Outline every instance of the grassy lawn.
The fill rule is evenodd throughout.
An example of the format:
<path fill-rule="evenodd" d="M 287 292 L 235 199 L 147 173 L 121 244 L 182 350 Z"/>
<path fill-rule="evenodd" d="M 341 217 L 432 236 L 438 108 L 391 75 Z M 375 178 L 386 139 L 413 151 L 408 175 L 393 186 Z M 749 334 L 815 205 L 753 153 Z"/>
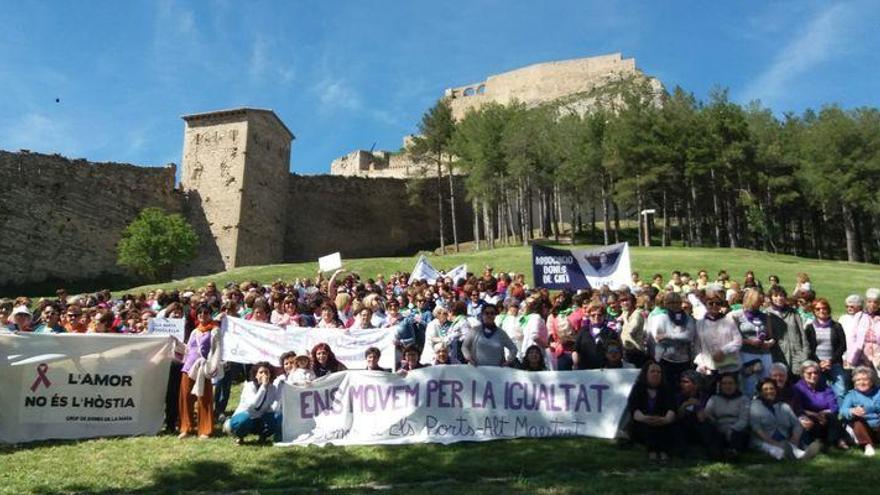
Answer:
<path fill-rule="evenodd" d="M 619 446 L 609 441 L 589 439 L 536 439 L 453 444 L 448 446 L 430 444 L 406 446 L 278 448 L 252 445 L 234 446 L 228 437 L 220 437 L 204 441 L 163 436 L 155 437 L 45 443 L 0 448 L 0 493 L 138 492 L 147 493 L 187 492 L 242 493 L 270 492 L 357 493 L 380 490 L 395 493 L 533 493 L 556 494 L 591 493 L 867 493 L 880 479 L 874 460 L 852 451 L 821 456 L 809 463 L 775 462 L 752 453 L 736 463 L 712 463 L 696 460 L 675 460 L 666 464 L 650 463 L 642 449 L 634 446 Z"/>

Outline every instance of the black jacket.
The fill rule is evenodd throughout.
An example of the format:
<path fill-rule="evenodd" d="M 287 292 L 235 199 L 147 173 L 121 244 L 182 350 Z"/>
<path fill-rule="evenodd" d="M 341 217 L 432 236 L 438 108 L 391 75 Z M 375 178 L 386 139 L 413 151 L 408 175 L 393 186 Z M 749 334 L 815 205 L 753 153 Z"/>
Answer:
<path fill-rule="evenodd" d="M 605 363 L 605 355 L 608 345 L 614 342 L 620 343 L 616 333 L 611 330 L 606 326 L 602 328 L 597 339 L 593 339 L 589 326 L 585 326 L 578 334 L 575 343 L 574 352 L 578 352 L 578 364 L 576 369 L 583 370 L 603 368 Z"/>
<path fill-rule="evenodd" d="M 844 355 L 847 349 L 846 342 L 846 335 L 840 323 L 836 321 L 832 320 L 831 325 L 832 364 L 842 364 Z M 809 349 L 809 358 L 818 362 L 819 360 L 816 355 L 817 341 L 815 328 L 813 321 L 805 327 L 804 333 L 808 343 Z"/>

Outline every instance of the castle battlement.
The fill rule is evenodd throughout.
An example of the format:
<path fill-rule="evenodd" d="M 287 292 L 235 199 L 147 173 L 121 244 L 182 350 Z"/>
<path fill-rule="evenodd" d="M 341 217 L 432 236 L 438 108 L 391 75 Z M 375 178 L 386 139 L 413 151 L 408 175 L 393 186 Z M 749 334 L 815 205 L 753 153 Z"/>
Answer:
<path fill-rule="evenodd" d="M 454 119 L 461 120 L 471 108 L 475 110 L 490 102 L 506 105 L 518 100 L 530 107 L 552 102 L 571 96 L 586 94 L 611 82 L 623 78 L 642 75 L 636 66 L 635 58 L 623 58 L 621 52 L 591 57 L 538 63 L 488 77 L 482 81 L 444 90 L 444 97 L 449 101 Z M 403 152 L 374 151 L 356 150 L 331 162 L 331 174 L 344 176 L 410 178 L 415 177 L 436 177 L 436 164 L 420 161 L 406 152 L 412 141 L 412 136 L 405 136 Z M 596 104 L 595 99 L 581 98 L 570 109 L 579 113 L 587 111 Z M 658 92 L 661 87 L 659 81 L 649 79 Z"/>
<path fill-rule="evenodd" d="M 575 94 L 587 92 L 613 79 L 638 74 L 634 58 L 623 58 L 620 53 L 568 60 L 539 63 L 488 77 L 483 81 L 447 89 L 443 95 L 449 99 L 455 120 L 462 119 L 469 109 L 476 109 L 489 102 L 508 104 L 515 100 L 522 102 L 529 106 L 533 106 Z"/>

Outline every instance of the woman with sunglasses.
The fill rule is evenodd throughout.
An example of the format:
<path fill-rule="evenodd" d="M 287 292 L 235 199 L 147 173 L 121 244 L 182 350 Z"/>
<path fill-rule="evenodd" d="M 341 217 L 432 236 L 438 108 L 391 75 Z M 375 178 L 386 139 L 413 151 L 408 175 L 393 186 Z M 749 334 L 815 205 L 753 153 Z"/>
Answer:
<path fill-rule="evenodd" d="M 847 350 L 846 335 L 840 323 L 832 319 L 830 303 L 824 298 L 818 298 L 814 301 L 812 309 L 816 318 L 805 327 L 805 335 L 809 348 L 809 359 L 818 362 L 822 377 L 833 390 L 838 402 L 842 402 L 848 388 L 846 371 L 843 367 L 843 357 Z"/>

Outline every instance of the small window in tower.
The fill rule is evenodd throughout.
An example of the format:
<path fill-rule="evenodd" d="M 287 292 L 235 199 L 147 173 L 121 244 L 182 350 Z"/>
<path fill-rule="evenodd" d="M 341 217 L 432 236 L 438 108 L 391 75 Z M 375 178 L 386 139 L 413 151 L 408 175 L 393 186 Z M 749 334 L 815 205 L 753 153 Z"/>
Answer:
<path fill-rule="evenodd" d="M 472 96 L 476 93 L 475 92 L 474 88 L 470 87 L 464 90 L 464 96 Z"/>
<path fill-rule="evenodd" d="M 481 94 L 479 95 L 485 94 L 486 90 L 486 89 L 485 85 L 481 85 L 476 89 L 477 94 Z"/>

